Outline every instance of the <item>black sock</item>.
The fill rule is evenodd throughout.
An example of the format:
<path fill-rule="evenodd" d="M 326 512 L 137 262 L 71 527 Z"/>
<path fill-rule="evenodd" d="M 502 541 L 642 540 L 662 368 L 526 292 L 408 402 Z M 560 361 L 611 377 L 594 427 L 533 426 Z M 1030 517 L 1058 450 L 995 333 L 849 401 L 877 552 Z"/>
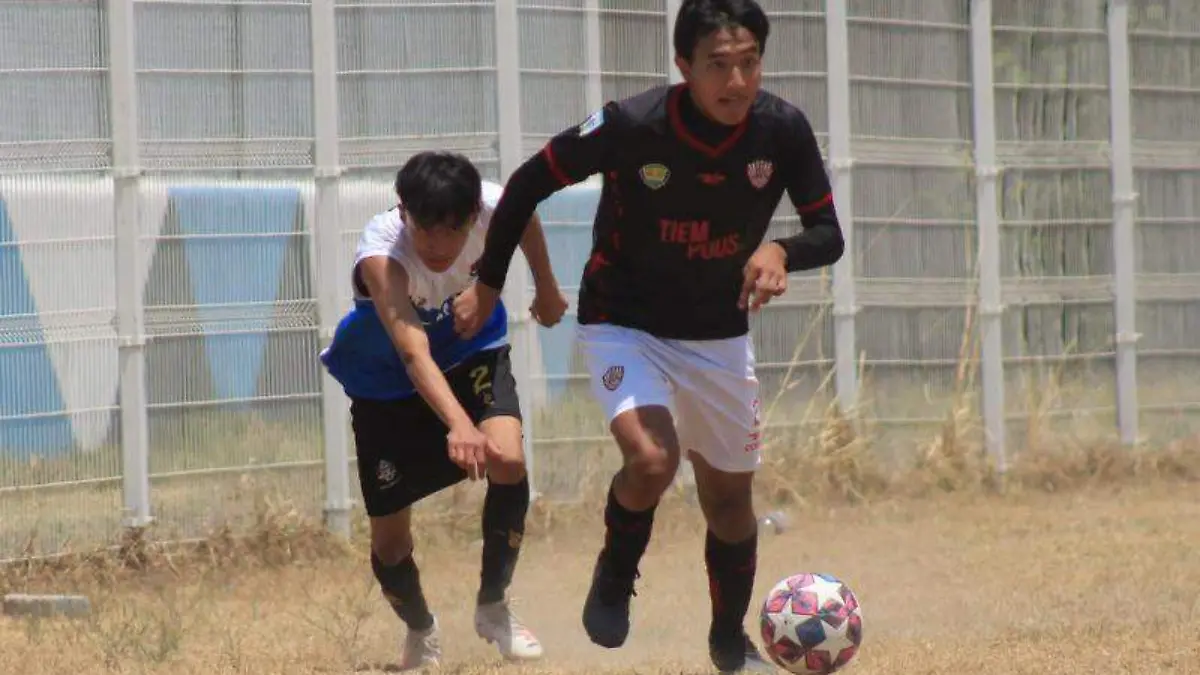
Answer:
<path fill-rule="evenodd" d="M 730 544 L 720 540 L 709 530 L 706 537 L 705 555 L 712 607 L 712 622 L 710 638 L 740 638 L 743 631 L 743 624 L 752 596 L 756 570 L 757 532 L 749 538 L 741 542 Z"/>
<path fill-rule="evenodd" d="M 399 618 L 412 630 L 421 631 L 429 629 L 434 624 L 434 619 L 428 608 L 427 603 L 420 585 L 419 571 L 411 554 L 396 565 L 386 567 L 372 551 L 371 560 L 372 568 L 385 597 Z"/>
<path fill-rule="evenodd" d="M 637 572 L 637 568 L 648 546 L 651 535 L 656 507 L 637 512 L 628 510 L 617 501 L 613 488 L 610 486 L 604 517 L 606 528 L 605 544 L 603 554 L 614 572 L 623 577 L 633 578 Z"/>
<path fill-rule="evenodd" d="M 480 586 L 477 598 L 477 604 L 489 604 L 503 600 L 514 574 L 525 529 L 525 521 L 529 503 L 529 488 L 527 478 L 523 478 L 519 483 L 510 485 L 501 484 L 489 481 L 483 508 L 482 523 L 483 544 Z"/>

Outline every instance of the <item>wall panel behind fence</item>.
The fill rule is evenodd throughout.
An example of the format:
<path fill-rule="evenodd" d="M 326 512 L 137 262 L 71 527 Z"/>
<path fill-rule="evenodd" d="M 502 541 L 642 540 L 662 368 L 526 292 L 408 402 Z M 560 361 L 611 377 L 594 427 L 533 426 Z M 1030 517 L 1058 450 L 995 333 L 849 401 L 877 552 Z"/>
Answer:
<path fill-rule="evenodd" d="M 313 107 L 308 6 L 265 2 L 203 3 L 159 3 L 144 1 L 136 4 L 139 113 L 143 162 L 149 171 L 141 187 L 148 206 L 141 211 L 147 273 L 145 289 L 151 492 L 156 528 L 163 536 L 200 536 L 212 527 L 257 516 L 263 494 L 279 493 L 307 513 L 318 513 L 322 495 L 319 384 L 314 356 L 318 348 L 308 239 L 311 233 Z"/>
<path fill-rule="evenodd" d="M 1115 423 L 1114 322 L 1113 315 L 1112 180 L 1107 148 L 1110 139 L 1109 82 L 1105 13 L 1098 3 L 1084 0 L 1051 4 L 1025 2 L 995 3 L 996 112 L 1001 158 L 1006 170 L 1001 178 L 1001 270 L 1004 280 L 1007 409 L 1014 426 L 1013 437 L 1037 443 L 1041 431 L 1058 430 L 1073 436 L 1110 435 Z"/>
<path fill-rule="evenodd" d="M 0 28 L 0 191 L 0 514 L 0 560 L 26 551 L 53 552 L 70 542 L 84 546 L 111 540 L 119 525 L 121 475 L 116 408 L 116 343 L 111 321 L 114 303 L 112 187 L 100 172 L 108 166 L 107 61 L 103 2 L 6 2 Z"/>
<path fill-rule="evenodd" d="M 1143 435 L 1154 440 L 1169 440 L 1200 434 L 1200 385 L 1194 375 L 1200 367 L 1200 344 L 1196 337 L 1200 321 L 1200 191 L 1200 71 L 1200 6 L 1187 2 L 1139 0 L 1130 3 L 1132 101 L 1138 196 L 1137 257 L 1138 286 L 1137 327 L 1142 336 L 1139 345 L 1139 401 L 1142 407 Z"/>
<path fill-rule="evenodd" d="M 924 440 L 951 409 L 972 410 L 979 380 L 973 367 L 973 343 L 977 331 L 972 280 L 975 276 L 975 202 L 969 144 L 972 126 L 968 3 L 893 1 L 850 3 L 849 27 L 854 170 L 855 265 L 859 279 L 858 350 L 865 362 L 861 397 L 867 415 L 879 420 L 879 448 L 888 458 L 903 459 L 916 439 Z"/>

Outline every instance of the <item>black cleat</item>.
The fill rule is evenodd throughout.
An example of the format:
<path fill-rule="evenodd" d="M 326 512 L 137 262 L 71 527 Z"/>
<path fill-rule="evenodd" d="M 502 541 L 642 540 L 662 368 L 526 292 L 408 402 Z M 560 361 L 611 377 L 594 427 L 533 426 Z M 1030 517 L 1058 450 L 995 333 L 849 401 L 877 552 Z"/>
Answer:
<path fill-rule="evenodd" d="M 602 553 L 595 566 L 592 584 L 584 606 L 582 619 L 586 632 L 593 643 L 610 649 L 620 647 L 626 640 L 630 627 L 630 598 L 635 595 L 634 582 L 638 575 L 636 571 L 630 577 L 613 571 Z"/>
<path fill-rule="evenodd" d="M 763 658 L 749 637 L 744 632 L 726 637 L 718 637 L 710 636 L 709 643 L 710 657 L 714 665 L 722 675 L 737 673 L 777 673 L 777 668 Z"/>

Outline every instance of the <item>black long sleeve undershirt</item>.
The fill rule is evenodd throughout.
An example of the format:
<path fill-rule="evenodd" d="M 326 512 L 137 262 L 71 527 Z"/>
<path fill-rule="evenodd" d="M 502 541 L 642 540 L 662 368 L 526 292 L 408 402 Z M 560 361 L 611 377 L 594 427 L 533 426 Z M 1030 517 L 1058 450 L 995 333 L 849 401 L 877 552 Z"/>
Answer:
<path fill-rule="evenodd" d="M 484 255 L 479 259 L 478 272 L 479 282 L 498 291 L 503 290 L 511 260 L 523 236 L 525 227 L 532 218 L 538 205 L 564 186 L 554 173 L 545 154 L 539 153 L 529 159 L 514 172 L 506 183 L 503 194 L 493 214 L 486 237 Z"/>
<path fill-rule="evenodd" d="M 804 230 L 792 236 L 772 240 L 783 248 L 787 255 L 786 269 L 789 273 L 803 271 L 831 265 L 837 262 L 844 253 L 845 243 L 833 202 L 830 196 L 806 208 L 798 208 Z"/>

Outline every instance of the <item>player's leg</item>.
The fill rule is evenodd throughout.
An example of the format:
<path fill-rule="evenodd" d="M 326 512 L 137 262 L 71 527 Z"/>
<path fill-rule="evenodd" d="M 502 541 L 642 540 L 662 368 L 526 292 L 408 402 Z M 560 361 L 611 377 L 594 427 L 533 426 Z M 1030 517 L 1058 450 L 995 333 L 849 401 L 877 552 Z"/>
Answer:
<path fill-rule="evenodd" d="M 369 521 L 371 540 L 371 565 L 384 597 L 407 628 L 401 666 L 407 668 L 439 665 L 441 652 L 436 619 L 430 610 L 420 580 L 420 572 L 414 556 L 415 547 L 411 527 L 411 506 L 421 499 L 465 478 L 465 473 L 447 457 L 444 425 L 419 397 L 392 402 L 354 400 L 351 407 L 351 418 L 355 439 L 359 480 Z"/>
<path fill-rule="evenodd" d="M 679 465 L 680 453 L 673 418 L 669 408 L 671 391 L 667 380 L 655 364 L 646 346 L 647 335 L 613 326 L 587 326 L 580 329 L 581 341 L 591 373 L 593 390 L 605 410 L 612 434 L 623 456 L 623 465 L 610 482 L 604 514 L 606 532 L 604 545 L 599 555 L 583 613 L 583 622 L 590 639 L 598 645 L 614 648 L 623 644 L 628 634 L 630 603 L 640 562 L 650 541 L 656 507 L 673 480 Z"/>
<path fill-rule="evenodd" d="M 515 379 L 512 374 L 509 347 L 481 352 L 462 367 L 468 378 L 452 377 L 451 381 L 479 428 L 496 444 L 500 455 L 488 458 L 487 485 L 481 523 L 483 541 L 475 623 L 477 634 L 497 646 L 503 656 L 512 659 L 537 659 L 544 652 L 537 638 L 513 613 L 507 600 L 507 591 L 511 584 L 519 558 L 529 503 L 529 487 L 522 441 L 522 423 Z"/>
<path fill-rule="evenodd" d="M 713 342 L 694 347 L 704 352 L 700 358 L 691 350 L 671 359 L 673 375 L 680 387 L 677 397 L 682 443 L 693 466 L 698 500 L 706 520 L 705 559 L 711 597 L 712 615 L 709 634 L 710 656 L 720 672 L 769 669 L 744 631 L 744 621 L 752 599 L 757 559 L 757 521 L 753 506 L 753 480 L 760 456 L 758 382 L 754 376 L 753 353 L 748 339 Z"/>
<path fill-rule="evenodd" d="M 708 526 L 705 541 L 705 564 L 708 577 L 712 612 L 708 639 L 711 659 L 721 673 L 760 669 L 773 670 L 761 657 L 744 630 L 744 621 L 752 600 L 757 560 L 757 525 L 752 503 L 753 472 L 726 472 L 715 468 L 698 452 L 689 453 L 696 479 L 697 495 Z"/>
<path fill-rule="evenodd" d="M 503 456 L 488 461 L 488 485 L 483 507 L 482 522 L 483 544 L 480 579 L 475 620 L 477 635 L 495 644 L 503 656 L 510 659 L 535 659 L 542 656 L 543 649 L 535 635 L 512 611 L 507 596 L 519 559 L 529 501 L 529 487 L 523 458 L 521 423 L 519 418 L 505 415 L 487 418 L 480 425 L 481 430 L 495 442 Z"/>
<path fill-rule="evenodd" d="M 430 611 L 420 583 L 420 574 L 413 555 L 414 548 L 411 530 L 411 508 L 405 508 L 397 513 L 369 519 L 371 540 L 371 566 L 383 594 L 397 616 L 405 623 L 407 630 L 401 665 L 403 669 L 439 665 L 441 657 L 440 641 L 435 617 Z"/>

